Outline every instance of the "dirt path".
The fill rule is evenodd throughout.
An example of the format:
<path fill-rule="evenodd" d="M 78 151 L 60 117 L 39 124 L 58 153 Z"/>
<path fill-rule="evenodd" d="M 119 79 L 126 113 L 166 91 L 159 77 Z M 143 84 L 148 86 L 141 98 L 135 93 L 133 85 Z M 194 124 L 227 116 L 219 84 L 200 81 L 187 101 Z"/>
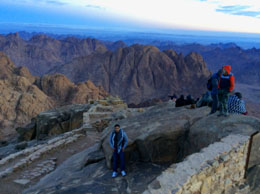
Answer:
<path fill-rule="evenodd" d="M 68 158 L 73 155 L 77 153 L 82 151 L 98 142 L 100 138 L 98 132 L 88 132 L 86 136 L 82 136 L 76 141 L 65 146 L 50 152 L 43 155 L 37 160 L 33 161 L 29 166 L 23 167 L 4 178 L 1 178 L 0 185 L 0 194 L 16 194 L 21 193 L 24 189 L 28 188 L 36 183 L 43 177 L 54 170 L 63 162 Z M 18 161 L 23 157 L 20 157 L 2 167 L 2 169 L 11 165 L 16 164 L 14 163 Z M 16 180 L 25 181 L 25 183 L 21 184 L 13 182 Z M 26 185 L 26 180 L 30 181 Z"/>

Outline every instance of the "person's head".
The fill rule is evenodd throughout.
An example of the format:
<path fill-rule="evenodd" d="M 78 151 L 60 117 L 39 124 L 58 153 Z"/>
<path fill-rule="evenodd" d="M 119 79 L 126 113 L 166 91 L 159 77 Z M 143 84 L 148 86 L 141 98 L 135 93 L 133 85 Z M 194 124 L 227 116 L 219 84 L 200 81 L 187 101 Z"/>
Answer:
<path fill-rule="evenodd" d="M 184 99 L 184 95 L 182 95 L 181 94 L 180 99 Z"/>
<path fill-rule="evenodd" d="M 236 92 L 235 95 L 240 99 L 242 99 L 242 94 L 240 92 Z"/>
<path fill-rule="evenodd" d="M 115 131 L 118 132 L 120 131 L 120 125 L 118 124 L 117 123 L 114 127 Z"/>
<path fill-rule="evenodd" d="M 231 70 L 231 66 L 229 65 L 225 65 L 224 67 L 223 65 L 222 71 L 223 75 L 227 76 L 228 75 L 230 74 Z"/>
<path fill-rule="evenodd" d="M 177 100 L 177 96 L 175 94 L 173 95 L 171 100 L 175 102 Z"/>
<path fill-rule="evenodd" d="M 222 75 L 223 70 L 221 68 L 219 71 L 218 69 L 217 75 L 220 76 Z"/>
<path fill-rule="evenodd" d="M 191 94 L 190 96 L 189 94 L 187 97 L 188 100 L 191 100 L 192 98 Z"/>

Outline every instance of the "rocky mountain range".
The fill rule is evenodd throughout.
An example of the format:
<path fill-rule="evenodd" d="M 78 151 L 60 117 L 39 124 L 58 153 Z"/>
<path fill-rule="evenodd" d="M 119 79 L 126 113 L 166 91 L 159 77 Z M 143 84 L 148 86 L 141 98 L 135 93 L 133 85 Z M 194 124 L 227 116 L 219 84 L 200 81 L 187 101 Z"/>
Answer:
<path fill-rule="evenodd" d="M 22 65 L 27 67 L 34 75 L 43 75 L 47 73 L 63 73 L 74 82 L 90 80 L 96 84 L 101 85 L 110 93 L 120 96 L 129 103 L 133 102 L 138 103 L 155 98 L 161 98 L 173 93 L 180 93 L 198 95 L 194 88 L 198 86 L 195 82 L 193 86 L 190 84 L 192 79 L 197 80 L 198 77 L 190 78 L 191 74 L 186 70 L 192 68 L 185 60 L 186 56 L 194 55 L 194 51 L 201 54 L 202 68 L 205 62 L 209 69 L 213 72 L 217 71 L 222 65 L 229 64 L 232 66 L 232 71 L 235 75 L 236 83 L 241 83 L 258 86 L 260 82 L 260 50 L 255 48 L 246 50 L 239 47 L 235 43 L 205 45 L 197 44 L 176 44 L 170 41 L 155 41 L 151 43 L 162 51 L 151 46 L 133 45 L 128 47 L 123 41 L 112 42 L 110 41 L 100 41 L 93 39 L 85 39 L 78 37 L 59 36 L 55 37 L 44 34 L 32 34 L 28 37 L 21 34 L 26 40 L 22 39 L 18 33 L 4 36 L 0 36 L 0 50 L 4 51 L 18 66 Z M 173 55 L 179 57 L 171 57 L 168 50 L 174 50 Z M 168 67 L 172 66 L 177 65 L 169 71 Z M 184 63 L 187 65 L 185 70 L 180 66 L 185 67 Z M 204 72 L 206 77 L 210 74 Z M 191 63 L 198 63 L 193 60 Z M 206 84 L 200 84 L 204 87 Z M 146 49 L 149 47 L 154 49 Z M 160 65 L 160 63 L 168 65 Z M 176 77 L 177 73 L 180 77 Z M 134 99 L 133 95 L 137 96 Z M 155 82 L 154 76 L 157 80 Z M 206 79 L 204 81 L 199 83 L 204 83 Z"/>
<path fill-rule="evenodd" d="M 174 43 L 170 42 L 158 42 L 154 44 L 161 50 L 170 49 L 176 50 L 177 53 L 187 54 L 191 52 L 197 52 L 201 54 L 206 62 L 208 67 L 212 72 L 216 72 L 219 69 L 224 65 L 229 64 L 232 66 L 232 71 L 235 75 L 237 82 L 246 84 L 259 86 L 260 82 L 260 49 L 253 48 L 251 49 L 243 49 L 235 44 L 234 43 L 222 44 L 215 44 L 207 45 L 195 44 L 178 45 Z"/>
<path fill-rule="evenodd" d="M 66 37 L 65 39 L 59 40 L 55 39 L 43 34 L 39 34 L 35 35 L 29 40 L 25 40 L 20 37 L 19 33 L 15 33 L 4 36 L 0 35 L 0 51 L 6 53 L 14 63 L 18 66 L 26 66 L 30 71 L 34 75 L 43 75 L 52 68 L 59 65 L 70 62 L 73 58 L 81 56 L 86 56 L 94 52 L 104 52 L 107 50 L 106 46 L 95 39 L 81 39 L 73 37 Z"/>
<path fill-rule="evenodd" d="M 20 33 L 5 35 L 0 35 L 0 51 L 4 52 L 19 66 L 25 66 L 35 75 L 43 75 L 51 69 L 69 63 L 77 57 L 84 57 L 96 52 L 103 53 L 108 50 L 115 51 L 118 49 L 127 47 L 126 43 L 122 41 L 110 42 L 112 41 L 99 41 L 95 39 L 87 38 L 83 38 L 79 36 L 70 36 L 49 34 L 34 33 L 18 32 Z M 185 56 L 192 52 L 196 52 L 202 55 L 209 69 L 213 72 L 217 71 L 222 66 L 226 64 L 230 64 L 238 82 L 241 83 L 253 85 L 259 85 L 260 81 L 260 49 L 244 49 L 233 43 L 224 43 L 205 45 L 195 43 L 191 44 L 177 44 L 171 41 L 151 41 L 151 44 L 163 51 L 171 49 L 175 51 L 179 54 L 181 53 Z M 134 42 L 142 42 L 141 40 L 137 40 Z"/>
<path fill-rule="evenodd" d="M 76 58 L 71 62 L 61 66 L 52 69 L 49 73 L 61 73 L 65 75 L 73 81 L 77 83 L 87 80 L 91 80 L 97 85 L 102 85 L 106 91 L 113 95 L 118 95 L 124 100 L 129 103 L 138 103 L 151 98 L 163 98 L 173 93 L 182 94 L 191 94 L 195 96 L 200 96 L 203 91 L 205 91 L 205 85 L 210 74 L 202 57 L 196 53 L 191 53 L 187 56 L 179 55 L 173 50 L 169 50 L 162 52 L 156 47 L 149 45 L 140 45 L 136 44 L 129 47 L 120 48 L 114 52 L 110 51 L 103 53 L 95 53 L 89 56 Z"/>
<path fill-rule="evenodd" d="M 4 53 L 0 52 L 0 88 L 1 92 L 0 97 L 0 137 L 3 139 L 15 133 L 14 127 L 22 125 L 28 122 L 33 117 L 43 111 L 67 104 L 83 104 L 92 99 L 100 99 L 109 96 L 102 87 L 96 87 L 92 82 L 88 81 L 76 84 L 72 83 L 68 78 L 61 74 L 47 75 L 40 77 L 31 75 L 27 68 L 23 67 L 16 67 L 14 64 Z"/>

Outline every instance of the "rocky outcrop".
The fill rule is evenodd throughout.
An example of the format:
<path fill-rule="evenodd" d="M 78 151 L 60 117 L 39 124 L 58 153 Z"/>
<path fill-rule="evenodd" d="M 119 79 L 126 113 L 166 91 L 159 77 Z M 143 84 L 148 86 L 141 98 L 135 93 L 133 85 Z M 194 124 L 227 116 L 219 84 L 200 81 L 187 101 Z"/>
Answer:
<path fill-rule="evenodd" d="M 42 75 L 55 66 L 70 62 L 73 58 L 82 56 L 86 56 L 94 52 L 104 52 L 107 50 L 105 46 L 96 39 L 81 39 L 72 37 L 68 37 L 64 39 L 60 40 L 55 39 L 43 34 L 38 34 L 34 36 L 28 41 L 22 39 L 19 35 L 19 33 L 14 34 L 10 34 L 6 36 L 0 36 L 0 50 L 6 53 L 12 60 L 18 66 L 25 66 L 35 75 Z"/>
<path fill-rule="evenodd" d="M 0 85 L 1 91 L 0 100 L 1 106 L 0 104 L 1 129 L 0 133 L 1 138 L 6 137 L 14 134 L 13 128 L 18 125 L 18 126 L 23 124 L 29 120 L 34 116 L 40 112 L 53 107 L 54 105 L 54 101 L 37 87 L 33 83 L 36 78 L 30 75 L 27 77 L 28 71 L 23 68 L 16 68 L 7 56 L 0 52 L 0 58 L 1 74 Z"/>
<path fill-rule="evenodd" d="M 128 103 L 133 103 L 137 104 L 152 98 L 164 98 L 164 97 L 174 93 L 181 94 L 191 94 L 194 96 L 200 96 L 205 90 L 205 85 L 210 74 L 202 57 L 196 53 L 191 53 L 185 57 L 181 54 L 179 55 L 175 52 L 171 50 L 162 52 L 156 47 L 148 45 L 134 45 L 126 48 L 120 48 L 114 52 L 109 51 L 102 54 L 95 54 L 85 57 L 78 58 L 69 63 L 57 68 L 52 69 L 51 72 L 57 72 L 65 75 L 75 82 L 81 82 L 87 80 L 91 80 L 97 85 L 102 85 L 110 94 L 119 96 Z"/>
<path fill-rule="evenodd" d="M 28 141 L 32 140 L 36 138 L 39 140 L 42 139 L 67 132 L 73 130 L 71 129 L 76 129 L 82 126 L 83 122 L 83 113 L 88 111 L 90 109 L 90 105 L 71 105 L 67 106 L 56 109 L 51 110 L 38 114 L 37 117 L 33 118 L 31 123 L 29 124 L 24 127 L 19 127 L 16 129 L 19 134 L 19 140 L 22 141 Z"/>
<path fill-rule="evenodd" d="M 245 154 L 247 150 L 243 147 L 245 142 L 252 133 L 259 130 L 260 120 L 256 118 L 239 115 L 231 115 L 228 117 L 218 117 L 215 115 L 207 116 L 211 109 L 206 107 L 198 109 L 188 109 L 188 107 L 176 108 L 169 103 L 165 103 L 157 106 L 144 109 L 144 113 L 139 113 L 118 121 L 117 121 L 126 132 L 129 138 L 129 143 L 125 152 L 128 163 L 127 168 L 128 175 L 125 177 L 119 177 L 115 179 L 111 179 L 111 171 L 106 167 L 111 165 L 111 158 L 112 152 L 108 143 L 108 138 L 115 122 L 110 123 L 108 127 L 102 132 L 101 138 L 101 142 L 90 148 L 82 152 L 75 155 L 66 161 L 53 172 L 48 175 L 35 185 L 24 191 L 24 193 L 68 192 L 111 193 L 141 193 L 145 191 L 150 183 L 157 179 L 164 170 L 168 169 L 162 174 L 171 176 L 172 173 L 185 171 L 180 176 L 175 179 L 167 179 L 170 188 L 176 181 L 181 181 L 181 177 L 186 176 L 185 169 L 193 162 L 200 166 L 204 169 L 208 176 L 218 176 L 209 170 L 210 165 L 206 166 L 196 162 L 209 158 L 222 157 L 221 162 L 211 165 L 212 169 L 215 169 L 214 165 L 229 164 L 234 166 L 229 169 L 236 169 L 236 164 L 235 159 L 246 158 Z M 184 161 L 187 167 L 183 166 L 177 169 L 173 163 Z M 230 174 L 233 178 L 234 174 L 223 167 L 223 172 Z M 165 185 L 164 184 L 153 184 L 153 188 L 158 188 Z M 240 156 L 232 159 L 233 154 Z M 166 168 L 171 164 L 171 168 Z M 166 186 L 163 190 L 168 190 Z M 184 159 L 189 155 L 187 160 Z M 221 167 L 219 171 L 221 175 Z"/>
<path fill-rule="evenodd" d="M 184 147 L 189 130 L 190 125 L 194 124 L 197 120 L 205 116 L 208 112 L 207 108 L 188 111 L 186 108 L 177 108 L 168 104 L 159 105 L 153 108 L 139 116 L 127 119 L 120 122 L 121 126 L 127 134 L 129 138 L 128 146 L 126 150 L 126 153 L 128 160 L 138 161 L 139 160 L 147 162 L 158 163 L 168 163 L 166 162 L 174 163 L 182 160 L 184 156 Z M 108 134 L 103 140 L 102 147 L 106 156 L 108 166 L 111 167 L 112 150 L 110 147 Z"/>
<path fill-rule="evenodd" d="M 131 111 L 127 111 L 127 106 L 124 102 L 117 98 L 111 97 L 102 100 L 94 101 L 90 104 L 81 104 L 69 105 L 43 112 L 34 117 L 29 124 L 24 127 L 19 127 L 16 129 L 19 134 L 18 141 L 29 141 L 35 139 L 39 140 L 51 138 L 53 136 L 58 135 L 82 127 L 89 128 L 93 128 L 98 131 L 103 131 L 107 127 L 109 123 L 116 120 L 120 120 L 126 118 L 130 115 L 132 115 Z"/>
<path fill-rule="evenodd" d="M 92 82 L 88 81 L 83 83 L 75 84 L 71 82 L 63 75 L 50 75 L 42 77 L 42 78 L 31 75 L 27 68 L 23 67 L 16 67 L 13 63 L 4 53 L 0 52 L 0 66 L 1 70 L 0 75 L 0 88 L 1 92 L 0 97 L 0 139 L 3 139 L 11 137 L 15 134 L 15 127 L 28 123 L 31 119 L 41 112 L 57 107 L 68 104 L 86 104 L 89 100 L 101 99 L 109 95 L 100 87 L 96 87 Z"/>
<path fill-rule="evenodd" d="M 45 75 L 38 80 L 37 81 L 36 85 L 46 94 L 51 97 L 55 99 L 55 101 L 61 105 L 70 104 L 85 104 L 92 100 L 101 99 L 109 95 L 108 94 L 101 86 L 96 86 L 90 81 L 88 81 L 76 84 L 72 83 L 65 75 L 59 74 L 54 74 L 52 75 Z"/>

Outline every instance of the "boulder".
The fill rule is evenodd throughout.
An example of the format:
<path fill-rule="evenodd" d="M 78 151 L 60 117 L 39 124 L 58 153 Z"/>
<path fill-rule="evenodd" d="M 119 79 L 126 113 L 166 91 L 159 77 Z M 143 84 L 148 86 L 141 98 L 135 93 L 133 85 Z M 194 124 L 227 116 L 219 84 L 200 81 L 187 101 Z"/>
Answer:
<path fill-rule="evenodd" d="M 133 117 L 122 120 L 118 122 L 127 134 L 129 139 L 128 145 L 126 151 L 126 155 L 127 161 L 141 161 L 157 163 L 171 163 L 181 161 L 184 156 L 184 143 L 187 138 L 190 126 L 194 124 L 198 120 L 206 116 L 210 112 L 209 108 L 204 108 L 191 110 L 186 107 L 177 108 L 167 103 L 166 103 L 150 108 L 145 112 Z M 111 168 L 112 150 L 109 144 L 109 135 L 113 129 L 113 125 L 111 125 L 103 132 L 102 147 L 106 156 L 107 166 Z"/>
<path fill-rule="evenodd" d="M 36 136 L 36 125 L 35 120 L 32 120 L 31 123 L 30 123 L 24 127 L 20 127 L 16 128 L 17 133 L 18 131 L 19 136 L 18 140 L 21 141 L 29 141 L 35 138 Z"/>
<path fill-rule="evenodd" d="M 37 123 L 36 124 L 36 138 L 39 139 L 43 139 L 49 136 L 51 136 L 61 134 L 66 132 L 80 127 L 83 123 L 83 113 L 88 111 L 90 107 L 90 105 L 68 105 L 70 106 L 65 106 L 58 109 L 54 109 L 46 112 L 40 113 L 36 118 Z"/>
<path fill-rule="evenodd" d="M 214 114 L 203 118 L 198 121 L 192 126 L 190 128 L 189 134 L 187 139 L 189 140 L 186 147 L 193 148 L 191 149 L 185 149 L 190 151 L 186 154 L 188 154 L 196 152 L 212 143 L 213 143 L 230 134 L 239 134 L 247 136 L 253 135 L 252 134 L 257 131 L 260 131 L 260 120 L 256 118 L 242 115 L 231 114 L 227 117 L 218 117 L 217 114 Z"/>
<path fill-rule="evenodd" d="M 26 142 L 20 142 L 22 143 L 18 143 L 15 147 L 17 150 L 21 150 L 25 149 L 28 145 L 28 143 Z"/>
<path fill-rule="evenodd" d="M 19 127 L 15 130 L 19 133 L 19 137 L 18 140 L 21 141 L 29 141 L 36 138 L 38 139 L 42 139 L 55 135 L 61 134 L 74 129 L 81 127 L 81 126 L 83 122 L 83 113 L 88 111 L 90 107 L 90 105 L 68 105 L 70 106 L 65 106 L 57 109 L 53 109 L 49 111 L 41 113 L 34 118 L 32 119 L 31 123 L 27 125 L 24 127 Z"/>

